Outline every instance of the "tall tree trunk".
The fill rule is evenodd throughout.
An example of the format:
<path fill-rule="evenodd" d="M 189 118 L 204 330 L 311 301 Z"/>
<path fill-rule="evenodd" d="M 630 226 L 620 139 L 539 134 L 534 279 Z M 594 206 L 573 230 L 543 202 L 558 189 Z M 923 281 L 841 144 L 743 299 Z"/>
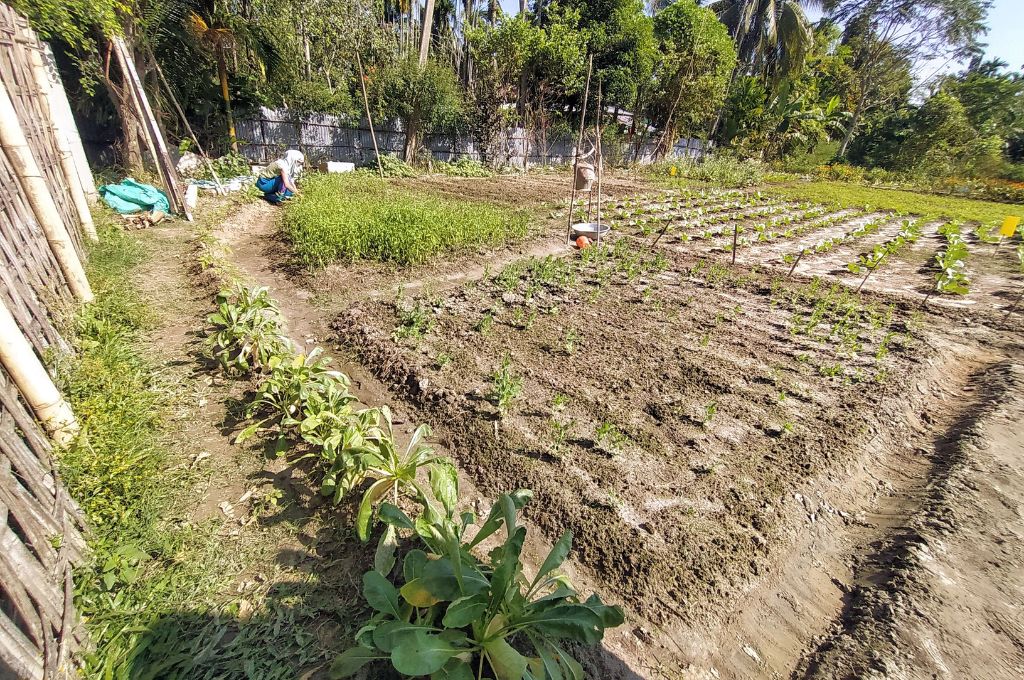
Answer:
<path fill-rule="evenodd" d="M 421 68 L 425 66 L 427 61 L 431 39 L 435 0 L 426 0 L 422 24 L 422 29 L 419 54 L 419 65 Z"/>
<path fill-rule="evenodd" d="M 500 6 L 498 0 L 488 0 L 488 21 L 492 26 L 495 24 Z"/>
<path fill-rule="evenodd" d="M 312 73 L 311 58 L 310 45 L 307 32 L 305 26 L 305 19 L 300 19 L 300 30 L 304 56 L 304 69 L 307 80 L 312 79 Z"/>
<path fill-rule="evenodd" d="M 406 127 L 406 135 L 403 153 L 404 159 L 407 163 L 412 164 L 415 159 L 415 155 L 418 144 L 418 125 L 414 120 L 410 119 Z"/>
<path fill-rule="evenodd" d="M 473 5 L 473 0 L 464 0 L 462 27 L 463 37 L 463 55 L 464 59 L 463 82 L 464 88 L 468 91 L 472 86 L 472 59 L 468 36 L 468 31 L 471 26 L 470 20 L 472 15 Z"/>
<path fill-rule="evenodd" d="M 226 63 L 222 46 L 217 45 L 215 49 L 218 67 L 218 71 L 228 130 L 231 148 L 232 152 L 237 154 L 239 151 L 235 126 L 231 105 Z"/>
<path fill-rule="evenodd" d="M 858 100 L 852 115 L 846 132 L 844 138 L 838 151 L 838 156 L 844 157 L 853 138 L 865 103 L 867 90 L 865 88 Z"/>
<path fill-rule="evenodd" d="M 527 0 L 520 0 L 520 16 L 524 19 L 528 11 L 527 6 L 528 5 Z"/>

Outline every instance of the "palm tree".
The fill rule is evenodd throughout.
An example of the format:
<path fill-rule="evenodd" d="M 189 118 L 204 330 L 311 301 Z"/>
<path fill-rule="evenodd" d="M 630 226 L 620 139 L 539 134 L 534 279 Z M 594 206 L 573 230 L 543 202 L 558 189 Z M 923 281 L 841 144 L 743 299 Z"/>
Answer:
<path fill-rule="evenodd" d="M 217 64 L 219 81 L 232 152 L 238 153 L 238 145 L 231 104 L 226 57 L 228 52 L 242 45 L 263 71 L 275 66 L 280 58 L 273 43 L 262 30 L 216 2 L 201 0 L 196 4 L 198 10 L 190 10 L 185 21 L 186 27 L 199 43 L 213 52 Z M 183 4 L 192 4 L 187 0 L 183 0 Z"/>
<path fill-rule="evenodd" d="M 716 0 L 708 5 L 729 29 L 736 45 L 740 63 L 751 72 L 760 73 L 775 80 L 798 72 L 802 67 L 806 56 L 814 44 L 813 30 L 802 6 L 818 8 L 822 6 L 822 0 Z"/>

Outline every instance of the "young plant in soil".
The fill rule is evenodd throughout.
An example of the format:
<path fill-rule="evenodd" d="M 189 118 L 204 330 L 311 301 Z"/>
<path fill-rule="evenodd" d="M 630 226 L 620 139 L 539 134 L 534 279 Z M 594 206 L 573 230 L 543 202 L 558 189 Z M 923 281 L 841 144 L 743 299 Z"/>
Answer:
<path fill-rule="evenodd" d="M 487 396 L 498 409 L 499 413 L 503 416 L 507 413 L 509 408 L 521 393 L 523 380 L 514 373 L 510 356 L 506 355 L 503 359 L 501 364 L 491 376 L 492 388 Z"/>
<path fill-rule="evenodd" d="M 938 252 L 934 258 L 939 270 L 936 276 L 936 289 L 940 294 L 966 295 L 969 291 L 969 280 L 966 274 L 966 265 L 969 254 L 969 250 L 961 232 L 961 225 L 957 222 L 951 222 L 939 227 L 939 233 L 946 239 L 946 247 Z"/>
<path fill-rule="evenodd" d="M 713 400 L 706 404 L 703 408 L 701 422 L 703 426 L 708 427 L 711 423 L 717 413 L 718 408 L 717 401 Z"/>
<path fill-rule="evenodd" d="M 226 372 L 238 373 L 266 369 L 272 356 L 287 350 L 290 345 L 282 333 L 280 314 L 276 303 L 271 299 L 267 287 L 250 288 L 238 286 L 232 291 L 222 291 L 216 296 L 217 311 L 207 318 L 212 327 L 206 344 L 213 357 Z"/>
<path fill-rule="evenodd" d="M 604 420 L 596 429 L 596 437 L 598 446 L 614 455 L 620 453 L 622 446 L 629 440 L 615 424 Z"/>
<path fill-rule="evenodd" d="M 396 309 L 398 316 L 399 324 L 395 329 L 393 335 L 396 340 L 405 339 L 418 340 L 427 334 L 433 327 L 435 320 L 432 310 L 421 299 L 410 303 L 399 300 L 396 304 Z"/>
<path fill-rule="evenodd" d="M 456 521 L 454 502 L 445 502 L 443 513 L 431 505 L 415 523 L 393 504 L 382 507 L 381 517 L 397 530 L 414 531 L 434 558 L 418 548 L 406 554 L 397 586 L 379 571 L 368 571 L 363 578 L 363 594 L 375 614 L 355 635 L 357 645 L 340 655 L 330 667 L 331 678 L 349 678 L 370 662 L 385 662 L 402 675 L 468 680 L 484 678 L 559 678 L 583 680 L 583 668 L 562 645 L 564 640 L 591 645 L 599 643 L 606 629 L 623 624 L 624 616 L 620 608 L 603 604 L 596 594 L 582 601 L 566 576 L 555 572 L 570 553 L 572 536 L 568 531 L 557 541 L 532 580 L 524 576 L 521 558 L 527 530 L 517 524 L 517 513 L 531 497 L 528 491 L 501 495 L 472 540 L 465 539 L 466 529 L 476 523 L 473 513 L 463 513 Z M 488 560 L 480 560 L 472 550 L 504 526 L 506 536 L 503 543 L 489 552 Z"/>

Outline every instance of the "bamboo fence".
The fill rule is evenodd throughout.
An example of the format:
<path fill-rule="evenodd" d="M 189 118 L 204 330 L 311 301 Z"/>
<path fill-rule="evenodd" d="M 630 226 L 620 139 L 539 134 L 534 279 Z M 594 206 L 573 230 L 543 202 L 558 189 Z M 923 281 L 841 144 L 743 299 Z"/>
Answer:
<path fill-rule="evenodd" d="M 0 339 L 0 678 L 62 678 L 74 676 L 73 653 L 84 641 L 73 607 L 72 570 L 86 552 L 82 516 L 59 479 L 47 430 L 39 420 L 41 408 L 52 408 L 55 403 L 40 404 L 36 391 L 24 383 L 25 364 L 40 368 L 48 354 L 70 350 L 59 323 L 77 303 L 46 228 L 26 188 L 24 164 L 5 147 L 0 150 L 0 313 L 17 328 Z M 13 105 L 17 120 L 48 196 L 73 244 L 74 255 L 84 259 L 82 222 L 72 189 L 83 190 L 80 177 L 77 189 L 69 184 L 68 140 L 59 138 L 38 70 L 34 70 L 43 48 L 25 19 L 0 3 L 0 81 Z M 37 371 L 52 396 L 56 391 L 46 371 Z M 11 348 L 24 348 L 17 361 L 11 361 Z M 58 394 L 59 407 L 67 408 Z"/>

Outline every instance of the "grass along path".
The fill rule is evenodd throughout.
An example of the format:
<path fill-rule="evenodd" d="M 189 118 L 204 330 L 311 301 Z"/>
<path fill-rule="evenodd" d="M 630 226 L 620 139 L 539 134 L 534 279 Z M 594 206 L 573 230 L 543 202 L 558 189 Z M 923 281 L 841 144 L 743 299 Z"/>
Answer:
<path fill-rule="evenodd" d="M 56 361 L 63 384 L 86 434 L 58 459 L 67 483 L 89 519 L 92 559 L 76 572 L 76 604 L 94 645 L 82 658 L 85 677 L 124 678 L 292 678 L 327 661 L 346 640 L 346 630 L 333 622 L 350 620 L 358 591 L 336 582 L 347 570 L 320 572 L 307 566 L 324 552 L 304 548 L 332 538 L 317 521 L 292 511 L 292 491 L 279 469 L 268 468 L 262 452 L 233 447 L 224 426 L 232 419 L 224 404 L 240 397 L 245 387 L 210 380 L 196 357 L 202 345 L 197 335 L 209 310 L 209 291 L 192 287 L 191 225 L 170 222 L 142 232 L 125 233 L 108 224 L 90 255 L 89 272 L 98 300 L 75 320 L 76 356 Z M 232 204 L 208 207 L 197 230 L 219 221 Z"/>

